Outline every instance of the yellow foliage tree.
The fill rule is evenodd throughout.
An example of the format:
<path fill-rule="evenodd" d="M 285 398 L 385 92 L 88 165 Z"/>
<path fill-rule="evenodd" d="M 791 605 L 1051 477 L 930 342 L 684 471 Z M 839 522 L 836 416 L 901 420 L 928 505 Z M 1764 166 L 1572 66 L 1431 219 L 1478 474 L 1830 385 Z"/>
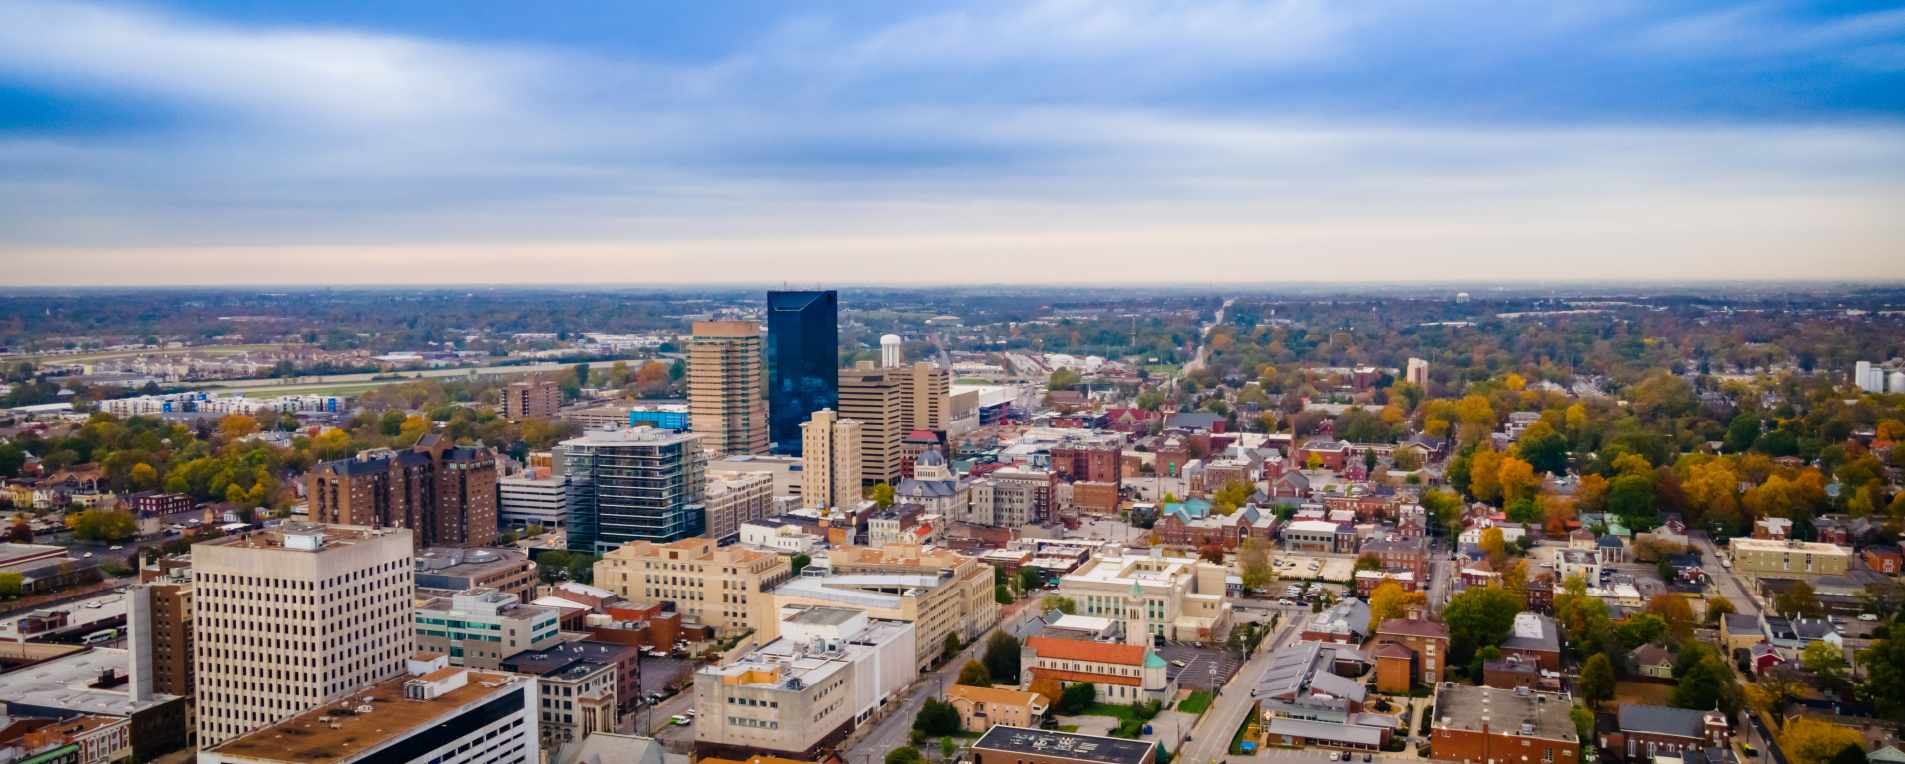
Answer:
<path fill-rule="evenodd" d="M 1525 497 L 1531 497 L 1539 492 L 1540 482 L 1535 476 L 1531 463 L 1518 458 L 1507 457 L 1501 460 L 1497 481 L 1503 502 L 1507 503 Z"/>
<path fill-rule="evenodd" d="M 156 470 L 149 464 L 141 463 L 134 466 L 129 473 L 129 480 L 134 491 L 145 491 L 157 488 L 159 479 Z"/>
<path fill-rule="evenodd" d="M 1857 731 L 1813 719 L 1803 718 L 1790 722 L 1779 736 L 1780 746 L 1794 764 L 1828 764 L 1840 753 L 1850 746 L 1863 746 L 1863 740 Z"/>
<path fill-rule="evenodd" d="M 232 414 L 220 419 L 218 427 L 219 433 L 227 437 L 239 437 L 259 432 L 259 426 L 257 420 L 252 417 L 239 414 Z"/>
<path fill-rule="evenodd" d="M 1479 395 L 1471 395 L 1463 399 L 1458 407 L 1461 420 L 1466 424 L 1474 424 L 1485 425 L 1492 428 L 1498 423 L 1495 410 L 1489 400 Z"/>
<path fill-rule="evenodd" d="M 1470 492 L 1477 500 L 1493 504 L 1499 504 L 1503 498 L 1501 479 L 1501 469 L 1504 457 L 1500 453 L 1485 449 L 1476 451 L 1471 465 L 1470 476 Z"/>
<path fill-rule="evenodd" d="M 1385 621 L 1405 617 L 1405 607 L 1412 604 L 1426 605 L 1426 595 L 1420 592 L 1405 592 L 1398 582 L 1384 581 L 1372 594 L 1370 600 L 1371 624 L 1371 633 Z"/>
<path fill-rule="evenodd" d="M 1506 558 L 1506 544 L 1503 531 L 1499 528 L 1492 527 L 1482 530 L 1478 544 L 1479 548 L 1491 557 L 1491 563 L 1499 567 L 1500 562 Z"/>
<path fill-rule="evenodd" d="M 1653 473 L 1654 467 L 1646 458 L 1637 454 L 1624 454 L 1616 459 L 1613 465 L 1617 472 L 1622 476 L 1633 476 L 1648 477 Z"/>

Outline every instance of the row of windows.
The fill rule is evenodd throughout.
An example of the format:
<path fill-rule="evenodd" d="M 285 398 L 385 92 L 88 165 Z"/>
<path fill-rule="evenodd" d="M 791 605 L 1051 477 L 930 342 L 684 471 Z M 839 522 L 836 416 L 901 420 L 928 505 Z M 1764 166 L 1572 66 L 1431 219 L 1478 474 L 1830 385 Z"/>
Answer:
<path fill-rule="evenodd" d="M 738 726 L 754 727 L 763 728 L 774 730 L 778 729 L 778 721 L 765 721 L 742 717 L 727 717 L 728 724 Z"/>

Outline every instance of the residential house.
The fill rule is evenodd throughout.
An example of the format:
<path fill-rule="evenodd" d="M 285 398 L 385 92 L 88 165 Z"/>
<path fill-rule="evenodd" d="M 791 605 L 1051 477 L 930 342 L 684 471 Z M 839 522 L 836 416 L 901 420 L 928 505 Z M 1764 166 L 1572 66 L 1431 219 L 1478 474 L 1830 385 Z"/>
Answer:
<path fill-rule="evenodd" d="M 1673 659 L 1672 653 L 1662 647 L 1652 644 L 1644 644 L 1627 653 L 1625 663 L 1625 669 L 1630 674 L 1649 678 L 1672 679 Z"/>
<path fill-rule="evenodd" d="M 992 687 L 979 687 L 963 685 L 955 685 L 947 689 L 947 698 L 960 713 L 961 729 L 971 732 L 984 732 L 996 725 L 1029 728 L 1037 728 L 1053 700 L 1035 692 Z"/>

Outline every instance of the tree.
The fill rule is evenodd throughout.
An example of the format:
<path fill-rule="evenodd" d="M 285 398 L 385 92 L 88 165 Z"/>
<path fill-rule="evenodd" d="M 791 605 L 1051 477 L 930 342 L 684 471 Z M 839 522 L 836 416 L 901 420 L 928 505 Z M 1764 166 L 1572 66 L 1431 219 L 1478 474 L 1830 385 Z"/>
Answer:
<path fill-rule="evenodd" d="M 1710 597 L 1707 602 L 1707 614 L 1709 622 L 1715 624 L 1721 623 L 1725 615 L 1734 614 L 1738 612 L 1736 607 L 1726 598 L 1716 595 Z"/>
<path fill-rule="evenodd" d="M 1818 641 L 1806 647 L 1801 654 L 1804 667 L 1833 683 L 1841 682 L 1844 677 L 1845 661 L 1843 651 L 1830 643 L 1823 641 Z"/>
<path fill-rule="evenodd" d="M 889 508 L 895 503 L 894 489 L 890 484 L 883 482 L 866 488 L 863 492 L 864 498 L 874 500 L 881 509 Z"/>
<path fill-rule="evenodd" d="M 1481 550 L 1489 556 L 1492 565 L 1499 567 L 1506 558 L 1506 546 L 1502 529 L 1494 527 L 1483 529 L 1478 544 Z"/>
<path fill-rule="evenodd" d="M 1016 684 L 1019 680 L 1020 670 L 1020 641 L 1004 631 L 995 631 L 987 640 L 982 660 L 990 676 L 997 682 Z"/>
<path fill-rule="evenodd" d="M 1809 718 L 1801 718 L 1787 725 L 1778 737 L 1780 747 L 1793 764 L 1830 764 L 1839 753 L 1849 746 L 1862 746 L 1863 740 L 1859 733 L 1852 729 Z"/>
<path fill-rule="evenodd" d="M 949 659 L 958 653 L 962 645 L 959 635 L 956 631 L 949 631 L 942 643 L 943 654 Z"/>
<path fill-rule="evenodd" d="M 1665 622 L 1667 631 L 1680 638 L 1691 637 L 1695 625 L 1691 607 L 1685 598 L 1678 595 L 1664 594 L 1653 597 L 1649 602 L 1646 612 L 1656 616 Z"/>
<path fill-rule="evenodd" d="M 1062 697 L 1063 685 L 1056 678 L 1049 677 L 1035 679 L 1027 689 L 1031 692 L 1044 696 L 1049 704 L 1054 704 Z"/>
<path fill-rule="evenodd" d="M 993 683 L 989 672 L 984 664 L 977 660 L 969 660 L 962 668 L 955 684 L 990 688 Z"/>
<path fill-rule="evenodd" d="M 1537 421 L 1526 429 L 1517 440 L 1520 454 L 1536 473 L 1561 474 L 1567 470 L 1569 450 L 1566 437 L 1557 432 L 1545 421 Z"/>
<path fill-rule="evenodd" d="M 1631 616 L 1617 629 L 1624 649 L 1630 650 L 1652 641 L 1667 631 L 1667 623 L 1659 617 L 1646 613 L 1639 613 Z"/>
<path fill-rule="evenodd" d="M 1371 622 L 1369 631 L 1373 633 L 1384 621 L 1405 617 L 1405 607 L 1412 604 L 1426 605 L 1426 594 L 1419 592 L 1405 592 L 1399 584 L 1393 581 L 1385 581 L 1372 592 L 1370 599 Z"/>
<path fill-rule="evenodd" d="M 1008 605 L 1016 601 L 1008 586 L 1004 584 L 995 584 L 995 604 Z"/>
<path fill-rule="evenodd" d="M 1224 551 L 1221 545 L 1214 543 L 1210 543 L 1200 548 L 1199 553 L 1200 558 L 1217 565 L 1222 565 L 1224 561 Z"/>
<path fill-rule="evenodd" d="M 1468 661 L 1474 649 L 1484 646 L 1498 646 L 1512 628 L 1515 616 L 1526 606 L 1512 595 L 1499 589 L 1477 588 L 1466 590 L 1454 596 L 1443 610 L 1443 620 L 1451 633 L 1451 659 L 1459 664 Z"/>
<path fill-rule="evenodd" d="M 1723 683 L 1721 677 L 1717 675 L 1713 667 L 1714 661 L 1702 661 L 1694 665 L 1678 681 L 1669 697 L 1669 707 L 1705 710 L 1713 709 L 1718 706 Z"/>
<path fill-rule="evenodd" d="M 952 702 L 929 697 L 924 703 L 913 724 L 912 728 L 928 735 L 945 736 L 958 731 L 961 720 L 956 706 Z"/>
<path fill-rule="evenodd" d="M 1889 637 L 1874 642 L 1863 656 L 1868 682 L 1859 689 L 1861 698 L 1873 704 L 1881 714 L 1891 714 L 1905 708 L 1905 638 Z"/>
<path fill-rule="evenodd" d="M 940 746 L 941 756 L 942 760 L 951 759 L 957 749 L 957 745 L 951 736 L 941 737 Z"/>
<path fill-rule="evenodd" d="M 1237 555 L 1237 561 L 1244 588 L 1254 591 L 1260 591 L 1266 588 L 1270 582 L 1273 574 L 1272 560 L 1268 546 L 1259 542 L 1254 538 L 1246 538 L 1240 546 Z"/>
<path fill-rule="evenodd" d="M 71 525 L 75 539 L 85 541 L 122 541 L 132 539 L 137 531 L 137 522 L 130 513 L 100 510 L 85 510 L 72 518 Z"/>
<path fill-rule="evenodd" d="M 1056 705 L 1056 710 L 1062 715 L 1075 715 L 1096 703 L 1097 696 L 1095 685 L 1088 682 L 1077 682 L 1064 687 Z"/>
<path fill-rule="evenodd" d="M 1355 562 L 1353 569 L 1354 572 L 1369 571 L 1380 571 L 1384 568 L 1382 560 L 1376 555 L 1372 553 L 1365 553 L 1358 557 Z"/>
<path fill-rule="evenodd" d="M 1839 754 L 1834 757 L 1831 764 L 1869 764 L 1869 758 L 1861 745 L 1851 745 L 1841 749 Z"/>
<path fill-rule="evenodd" d="M 24 516 L 16 516 L 11 523 L 8 532 L 8 542 L 20 544 L 31 544 L 34 540 L 34 534 L 29 520 Z"/>
<path fill-rule="evenodd" d="M 21 594 L 24 578 L 23 573 L 13 572 L 0 573 L 0 597 L 16 597 Z"/>
<path fill-rule="evenodd" d="M 159 485 L 159 478 L 157 472 L 151 465 L 144 463 L 139 463 L 132 468 L 128 476 L 129 486 L 133 491 L 148 491 L 156 489 Z"/>
<path fill-rule="evenodd" d="M 1769 670 L 1746 689 L 1747 701 L 1755 708 L 1776 721 L 1784 718 L 1783 711 L 1787 703 L 1806 696 L 1809 690 L 1807 684 L 1797 671 L 1783 666 L 1777 666 Z"/>
<path fill-rule="evenodd" d="M 1802 580 L 1797 580 L 1774 598 L 1774 609 L 1779 615 L 1790 617 L 1822 618 L 1826 615 L 1823 606 L 1817 598 L 1814 588 L 1808 583 Z"/>
<path fill-rule="evenodd" d="M 1041 602 L 1042 608 L 1048 612 L 1055 610 L 1066 615 L 1076 615 L 1076 605 L 1074 601 L 1068 598 L 1056 595 L 1045 597 Z"/>
<path fill-rule="evenodd" d="M 1045 581 L 1040 569 L 1031 565 L 1024 565 L 1019 570 L 1017 575 L 1020 589 L 1026 592 L 1032 591 L 1044 585 Z"/>
<path fill-rule="evenodd" d="M 885 755 L 884 760 L 885 764 L 911 764 L 924 760 L 918 750 L 911 746 L 905 746 L 894 749 Z"/>
<path fill-rule="evenodd" d="M 1729 451 L 1737 453 L 1749 450 L 1760 437 L 1762 426 L 1761 420 L 1752 414 L 1742 413 L 1731 420 L 1727 429 L 1724 442 Z"/>
<path fill-rule="evenodd" d="M 810 565 L 812 561 L 810 556 L 805 554 L 795 554 L 790 561 L 792 574 L 798 576 L 804 569 Z"/>
<path fill-rule="evenodd" d="M 1581 696 L 1590 703 L 1604 702 L 1614 698 L 1615 678 L 1610 662 L 1605 654 L 1595 654 L 1589 658 L 1583 666 L 1579 683 Z"/>

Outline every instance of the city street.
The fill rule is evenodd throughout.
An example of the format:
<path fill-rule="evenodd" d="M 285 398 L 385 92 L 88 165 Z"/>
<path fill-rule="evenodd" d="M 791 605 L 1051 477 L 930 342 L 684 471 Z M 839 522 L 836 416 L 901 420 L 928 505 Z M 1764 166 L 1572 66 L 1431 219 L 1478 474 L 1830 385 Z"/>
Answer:
<path fill-rule="evenodd" d="M 1177 761 L 1183 764 L 1213 764 L 1228 758 L 1229 744 L 1238 727 L 1244 723 L 1255 703 L 1249 692 L 1262 681 L 1271 663 L 1269 656 L 1288 646 L 1299 632 L 1297 619 L 1291 619 L 1246 663 L 1217 699 L 1193 733 L 1191 741 L 1182 744 Z"/>
<path fill-rule="evenodd" d="M 870 764 L 882 760 L 887 752 L 906 745 L 913 721 L 922 707 L 926 698 L 943 696 L 944 688 L 955 683 L 960 669 L 967 661 L 978 658 L 985 641 L 996 628 L 983 634 L 970 646 L 935 672 L 925 674 L 909 688 L 902 700 L 895 704 L 890 704 L 885 716 L 870 728 L 849 737 L 845 748 L 841 755 L 849 764 Z"/>
<path fill-rule="evenodd" d="M 1689 531 L 1690 539 L 1703 555 L 1702 567 L 1712 580 L 1714 593 L 1727 599 L 1741 615 L 1758 615 L 1761 609 L 1746 587 L 1745 583 L 1729 568 L 1720 566 L 1721 553 L 1704 531 Z"/>

